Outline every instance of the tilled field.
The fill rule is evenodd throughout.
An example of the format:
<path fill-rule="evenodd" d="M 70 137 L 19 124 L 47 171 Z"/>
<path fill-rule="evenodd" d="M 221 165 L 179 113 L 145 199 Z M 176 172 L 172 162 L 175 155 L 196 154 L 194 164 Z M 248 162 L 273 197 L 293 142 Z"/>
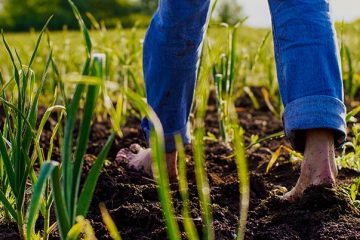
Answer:
<path fill-rule="evenodd" d="M 303 200 L 295 204 L 290 204 L 280 201 L 278 197 L 282 195 L 285 188 L 289 189 L 294 186 L 299 175 L 300 162 L 290 162 L 288 154 L 282 154 L 274 167 L 266 175 L 265 170 L 273 152 L 281 145 L 288 145 L 286 139 L 276 139 L 262 143 L 259 148 L 248 150 L 248 157 L 250 180 L 250 208 L 246 235 L 246 239 L 360 239 L 360 212 L 353 207 L 349 198 L 342 186 L 347 186 L 360 173 L 347 169 L 340 169 L 337 188 L 331 188 L 324 186 L 311 188 L 306 191 Z M 140 120 L 130 117 L 123 129 L 124 133 L 124 138 L 116 140 L 111 150 L 106 164 L 100 177 L 88 217 L 91 221 L 98 239 L 111 239 L 102 222 L 98 204 L 103 201 L 110 212 L 124 239 L 167 239 L 163 215 L 157 195 L 157 190 L 154 181 L 143 176 L 139 173 L 127 169 L 124 163 L 115 162 L 115 157 L 118 150 L 136 143 L 146 146 L 139 128 Z M 237 227 L 239 208 L 239 195 L 236 166 L 233 158 L 231 158 L 232 151 L 218 142 L 206 141 L 206 161 L 211 190 L 211 196 L 216 239 L 235 239 Z M 237 109 L 241 125 L 246 130 L 246 140 L 248 144 L 251 134 L 257 134 L 261 137 L 277 132 L 282 129 L 281 121 L 273 117 L 259 97 L 261 105 L 260 109 L 255 111 L 252 107 L 250 100 L 244 96 L 237 100 Z M 110 130 L 110 121 L 96 121 L 93 126 L 90 143 L 86 157 L 85 174 L 108 137 Z M 201 223 L 191 147 L 187 147 L 189 189 L 191 208 L 191 214 L 201 235 Z M 206 122 L 206 130 L 218 136 L 217 112 L 214 100 L 210 98 Z M 0 229 L 0 239 L 18 239 L 16 225 L 1 224 Z M 178 185 L 175 183 L 171 185 L 173 200 L 181 230 L 181 199 L 178 190 Z M 51 133 L 48 129 L 42 136 L 42 142 L 46 146 Z M 51 239 L 60 239 L 55 232 Z M 59 149 L 55 149 L 55 160 L 59 153 Z M 255 94 L 259 95 L 258 89 L 254 89 Z M 186 239 L 184 232 L 182 239 Z M 50 123 L 47 129 L 52 128 Z M 37 225 L 41 226 L 41 220 Z"/>

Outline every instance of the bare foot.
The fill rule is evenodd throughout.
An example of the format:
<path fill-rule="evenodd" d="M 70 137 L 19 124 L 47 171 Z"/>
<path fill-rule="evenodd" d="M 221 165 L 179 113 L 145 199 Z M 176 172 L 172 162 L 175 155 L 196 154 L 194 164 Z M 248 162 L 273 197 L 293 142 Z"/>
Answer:
<path fill-rule="evenodd" d="M 306 136 L 306 144 L 304 156 L 304 160 L 302 163 L 300 176 L 296 185 L 294 188 L 283 196 L 283 199 L 290 202 L 294 202 L 299 200 L 302 197 L 304 190 L 313 185 L 331 185 L 335 184 L 335 180 L 338 173 L 335 161 L 334 138 L 332 130 L 324 129 L 312 129 L 307 131 Z"/>
<path fill-rule="evenodd" d="M 129 149 L 126 148 L 119 151 L 116 157 L 116 161 L 121 162 L 125 162 L 130 170 L 131 169 L 142 172 L 149 177 L 153 178 L 152 162 L 151 155 L 151 148 L 145 149 L 141 148 L 138 144 L 132 144 Z M 178 176 L 177 163 L 177 152 L 170 153 L 166 153 L 166 157 L 167 169 L 169 178 L 172 182 L 177 180 Z"/>

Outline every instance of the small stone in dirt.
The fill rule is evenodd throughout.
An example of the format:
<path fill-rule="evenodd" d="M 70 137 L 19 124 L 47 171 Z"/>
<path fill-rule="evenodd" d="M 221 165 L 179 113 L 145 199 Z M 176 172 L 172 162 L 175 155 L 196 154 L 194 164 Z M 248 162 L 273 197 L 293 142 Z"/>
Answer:
<path fill-rule="evenodd" d="M 215 186 L 221 185 L 225 183 L 216 173 L 209 173 L 209 177 L 212 182 Z"/>

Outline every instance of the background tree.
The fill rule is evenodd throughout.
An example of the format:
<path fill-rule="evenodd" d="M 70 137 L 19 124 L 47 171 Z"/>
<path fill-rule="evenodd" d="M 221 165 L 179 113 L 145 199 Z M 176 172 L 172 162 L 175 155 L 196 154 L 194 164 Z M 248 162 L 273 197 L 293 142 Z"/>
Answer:
<path fill-rule="evenodd" d="M 219 0 L 216 9 L 216 19 L 218 22 L 222 22 L 230 24 L 234 24 L 238 22 L 242 17 L 243 19 L 243 9 L 239 2 L 235 0 Z"/>
<path fill-rule="evenodd" d="M 142 12 L 148 15 L 152 15 L 156 10 L 157 9 L 159 0 L 137 0 L 137 4 L 138 4 Z"/>
<path fill-rule="evenodd" d="M 0 0 L 0 5 L 4 6 L 0 10 L 0 26 L 7 31 L 26 31 L 31 28 L 40 29 L 43 25 L 48 17 L 55 15 L 49 26 L 50 29 L 60 29 L 65 25 L 71 28 L 76 28 L 77 24 L 74 18 L 68 2 L 69 1 L 63 0 Z M 143 26 L 147 25 L 151 17 L 157 6 L 157 0 L 74 0 L 74 2 L 78 7 L 81 13 L 89 12 L 98 20 L 103 20 L 108 27 L 113 27 L 120 21 L 124 27 L 130 27 L 140 21 Z"/>

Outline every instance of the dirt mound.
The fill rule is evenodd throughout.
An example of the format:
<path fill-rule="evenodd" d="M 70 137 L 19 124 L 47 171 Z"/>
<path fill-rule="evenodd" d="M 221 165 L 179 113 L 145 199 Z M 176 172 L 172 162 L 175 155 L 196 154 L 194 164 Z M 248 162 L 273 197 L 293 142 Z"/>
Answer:
<path fill-rule="evenodd" d="M 250 220 L 248 234 L 248 239 L 360 239 L 360 224 L 359 212 L 353 205 L 347 193 L 341 187 L 325 186 L 312 186 L 304 192 L 304 196 L 299 202 L 292 204 L 286 202 L 281 199 L 279 195 L 273 195 L 261 202 L 261 204 L 250 213 Z"/>

